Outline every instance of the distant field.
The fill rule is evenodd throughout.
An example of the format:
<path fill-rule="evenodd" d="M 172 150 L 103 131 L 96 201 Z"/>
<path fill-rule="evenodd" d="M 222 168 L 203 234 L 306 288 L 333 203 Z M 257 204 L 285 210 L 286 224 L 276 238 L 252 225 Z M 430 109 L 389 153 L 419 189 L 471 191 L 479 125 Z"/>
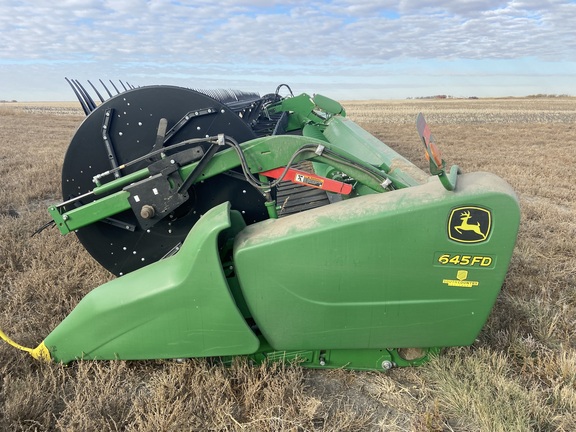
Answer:
<path fill-rule="evenodd" d="M 9 103 L 0 103 L 0 113 L 4 110 L 15 110 L 21 112 L 32 114 L 34 113 L 41 114 L 68 115 L 83 115 L 83 112 L 78 102 L 11 102 Z"/>
<path fill-rule="evenodd" d="M 393 369 L 390 373 L 304 370 L 296 366 L 268 365 L 254 368 L 239 360 L 230 369 L 204 361 L 82 362 L 65 367 L 40 363 L 5 344 L 0 344 L 0 430 L 43 431 L 119 430 L 142 431 L 218 430 L 251 431 L 576 431 L 576 185 L 576 98 L 368 101 L 343 101 L 349 117 L 400 153 L 424 169 L 426 165 L 414 124 L 416 114 L 423 111 L 448 164 L 458 164 L 464 172 L 490 171 L 508 180 L 520 198 L 523 219 L 509 274 L 489 320 L 473 347 L 445 349 L 440 357 L 417 369 Z M 31 234 L 48 219 L 46 205 L 60 200 L 60 169 L 67 145 L 84 116 L 77 103 L 0 103 L 0 318 L 0 328 L 25 346 L 36 346 L 72 309 L 87 292 L 111 278 L 81 247 L 73 236 L 62 237 L 53 229 L 31 238 Z"/>

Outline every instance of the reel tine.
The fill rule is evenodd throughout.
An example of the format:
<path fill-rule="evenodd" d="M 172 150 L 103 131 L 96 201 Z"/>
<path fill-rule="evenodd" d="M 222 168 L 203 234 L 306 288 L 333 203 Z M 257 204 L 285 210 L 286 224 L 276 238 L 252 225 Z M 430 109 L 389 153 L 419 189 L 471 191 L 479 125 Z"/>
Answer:
<path fill-rule="evenodd" d="M 111 93 L 104 83 L 100 78 L 99 80 L 101 84 L 104 88 L 108 94 L 111 99 L 112 95 Z"/>
<path fill-rule="evenodd" d="M 88 107 L 78 91 L 72 82 L 72 81 L 65 77 L 65 79 L 68 83 L 72 89 L 80 103 L 86 115 L 90 114 L 91 110 Z"/>
<path fill-rule="evenodd" d="M 79 89 L 79 90 L 83 96 L 87 104 L 90 109 L 90 111 L 92 111 L 96 109 L 96 105 L 94 101 L 86 90 L 78 80 L 74 80 L 75 83 Z"/>
<path fill-rule="evenodd" d="M 89 79 L 88 82 L 96 93 L 98 97 L 103 104 L 104 100 L 102 96 L 97 89 L 91 82 Z"/>
<path fill-rule="evenodd" d="M 124 84 L 120 79 L 119 81 L 120 83 L 124 89 L 124 91 L 127 91 L 128 90 Z"/>
<path fill-rule="evenodd" d="M 120 92 L 113 82 L 112 80 L 109 80 L 111 84 L 117 93 L 118 94 L 120 94 Z"/>

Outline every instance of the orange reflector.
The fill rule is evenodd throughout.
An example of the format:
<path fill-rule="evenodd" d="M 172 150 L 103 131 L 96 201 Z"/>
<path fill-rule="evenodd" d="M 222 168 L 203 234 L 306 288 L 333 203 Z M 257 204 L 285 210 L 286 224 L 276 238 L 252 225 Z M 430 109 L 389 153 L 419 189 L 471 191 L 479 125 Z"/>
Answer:
<path fill-rule="evenodd" d="M 438 167 L 442 167 L 442 161 L 441 152 L 439 148 L 434 142 L 430 142 L 429 145 L 429 149 L 435 163 Z"/>

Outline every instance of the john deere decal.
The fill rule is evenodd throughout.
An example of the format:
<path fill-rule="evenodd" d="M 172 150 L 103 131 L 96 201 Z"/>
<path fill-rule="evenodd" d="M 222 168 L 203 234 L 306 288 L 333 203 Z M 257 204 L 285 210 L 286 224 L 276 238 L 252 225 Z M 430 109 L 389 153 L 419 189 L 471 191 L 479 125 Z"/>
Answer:
<path fill-rule="evenodd" d="M 473 281 L 467 280 L 468 276 L 468 270 L 458 270 L 455 280 L 449 279 L 443 279 L 443 284 L 453 287 L 470 288 L 480 285 L 478 281 Z"/>
<path fill-rule="evenodd" d="M 448 235 L 451 240 L 462 243 L 479 243 L 484 241 L 488 238 L 491 228 L 492 223 L 491 218 L 491 211 L 480 207 L 460 207 L 452 210 L 448 222 Z"/>

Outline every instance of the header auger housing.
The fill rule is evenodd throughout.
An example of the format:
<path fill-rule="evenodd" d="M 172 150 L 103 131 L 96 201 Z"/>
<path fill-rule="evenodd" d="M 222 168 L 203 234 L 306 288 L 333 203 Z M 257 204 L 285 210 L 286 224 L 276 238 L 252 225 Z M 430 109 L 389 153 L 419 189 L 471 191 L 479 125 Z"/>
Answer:
<path fill-rule="evenodd" d="M 248 356 L 257 361 L 297 358 L 306 367 L 378 370 L 421 364 L 442 347 L 471 345 L 488 317 L 507 272 L 519 225 L 519 206 L 513 190 L 503 179 L 488 173 L 462 173 L 456 165 L 448 171 L 422 114 L 417 117 L 417 128 L 430 164 L 430 176 L 347 118 L 342 105 L 322 95 L 295 95 L 281 96 L 278 90 L 262 97 L 252 93 L 223 91 L 203 92 L 168 86 L 132 87 L 96 105 L 77 80 L 72 85 L 88 115 L 73 137 L 65 157 L 62 175 L 63 202 L 48 209 L 62 235 L 74 231 L 89 253 L 118 278 L 92 290 L 35 350 L 27 349 L 34 357 L 67 363 L 76 359 L 144 359 Z"/>

